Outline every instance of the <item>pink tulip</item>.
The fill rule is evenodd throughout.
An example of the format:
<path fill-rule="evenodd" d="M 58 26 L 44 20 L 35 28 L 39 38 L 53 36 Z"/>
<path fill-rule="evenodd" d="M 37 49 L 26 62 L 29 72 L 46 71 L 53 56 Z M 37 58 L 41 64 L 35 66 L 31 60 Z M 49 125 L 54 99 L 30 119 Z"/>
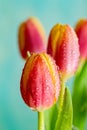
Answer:
<path fill-rule="evenodd" d="M 20 52 L 23 58 L 26 59 L 27 57 L 27 51 L 31 52 L 29 53 L 35 52 L 39 52 L 37 53 L 41 52 L 45 52 L 46 50 L 46 38 L 44 30 L 40 22 L 37 18 L 33 17 L 30 18 L 21 24 L 19 28 L 18 36 L 18 40 Z"/>
<path fill-rule="evenodd" d="M 87 19 L 81 19 L 83 20 L 79 20 L 75 28 L 75 30 L 79 40 L 80 50 L 81 58 L 86 59 L 87 59 Z"/>
<path fill-rule="evenodd" d="M 57 100 L 59 95 L 60 85 L 59 75 L 58 72 L 57 67 L 54 61 L 48 54 L 44 53 L 37 54 L 35 53 L 28 58 L 24 67 L 21 79 L 20 90 L 21 90 L 21 94 L 26 104 L 34 110 L 41 111 L 50 108 Z"/>
<path fill-rule="evenodd" d="M 64 25 L 58 24 L 54 26 L 51 31 L 49 36 L 48 45 L 47 51 L 48 53 L 49 54 L 55 59 L 56 63 L 59 67 L 59 70 L 64 79 L 66 79 L 71 76 L 73 75 L 77 68 L 79 59 L 79 48 L 78 39 L 73 28 L 68 25 Z"/>

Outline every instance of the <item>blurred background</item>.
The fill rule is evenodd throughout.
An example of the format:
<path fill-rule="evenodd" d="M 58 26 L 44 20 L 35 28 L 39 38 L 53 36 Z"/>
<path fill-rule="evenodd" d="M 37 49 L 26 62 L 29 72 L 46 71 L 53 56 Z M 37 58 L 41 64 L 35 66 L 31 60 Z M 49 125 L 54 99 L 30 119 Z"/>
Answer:
<path fill-rule="evenodd" d="M 47 37 L 53 25 L 59 22 L 62 23 L 66 24 L 66 23 L 71 25 L 73 27 L 80 18 L 87 18 L 87 0 L 42 0 L 44 1 L 38 0 L 0 0 L 0 130 L 36 130 L 37 128 L 37 114 L 36 112 L 32 112 L 24 103 L 21 97 L 20 92 L 20 81 L 22 70 L 23 67 L 25 62 L 24 61 L 21 57 L 19 53 L 18 46 L 17 41 L 18 43 L 18 28 L 21 22 L 22 22 L 31 16 L 35 16 L 35 17 L 39 18 L 45 29 Z M 72 82 L 69 82 L 68 86 L 72 87 Z"/>

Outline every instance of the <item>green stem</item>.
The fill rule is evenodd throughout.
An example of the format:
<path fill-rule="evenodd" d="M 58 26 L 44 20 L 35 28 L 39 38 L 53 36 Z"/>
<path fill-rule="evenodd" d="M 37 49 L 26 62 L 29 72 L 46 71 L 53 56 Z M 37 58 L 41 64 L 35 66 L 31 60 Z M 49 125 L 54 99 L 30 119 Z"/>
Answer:
<path fill-rule="evenodd" d="M 63 107 L 62 106 L 63 102 L 64 98 L 63 100 L 65 89 L 65 81 L 62 80 L 61 83 L 61 87 L 59 99 L 60 99 L 59 102 L 59 106 Z"/>
<path fill-rule="evenodd" d="M 38 130 L 44 130 L 44 112 L 38 112 Z"/>

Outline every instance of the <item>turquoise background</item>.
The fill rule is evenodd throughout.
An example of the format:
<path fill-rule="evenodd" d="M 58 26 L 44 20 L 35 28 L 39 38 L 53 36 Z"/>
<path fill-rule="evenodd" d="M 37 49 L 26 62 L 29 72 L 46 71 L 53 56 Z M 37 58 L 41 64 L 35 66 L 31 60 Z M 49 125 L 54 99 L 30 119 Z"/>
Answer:
<path fill-rule="evenodd" d="M 81 18 L 87 18 L 87 0 L 36 0 L 0 0 L 0 130 L 36 130 L 37 128 L 37 113 L 34 112 L 29 109 L 24 103 L 21 97 L 20 92 L 20 79 L 23 67 L 25 62 L 22 59 L 19 53 L 17 42 L 18 40 L 17 34 L 18 32 L 18 28 L 21 22 L 25 20 L 31 16 L 35 16 L 39 18 L 43 25 L 45 29 L 47 36 L 48 36 L 52 26 L 58 22 L 62 23 L 66 23 L 69 24 L 74 27 L 75 23 Z"/>

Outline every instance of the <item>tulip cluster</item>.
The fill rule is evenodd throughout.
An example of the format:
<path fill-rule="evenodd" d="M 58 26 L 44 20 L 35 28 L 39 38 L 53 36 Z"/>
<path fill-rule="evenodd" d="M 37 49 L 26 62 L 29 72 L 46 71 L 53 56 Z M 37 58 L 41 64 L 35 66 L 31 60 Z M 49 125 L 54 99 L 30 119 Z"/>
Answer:
<path fill-rule="evenodd" d="M 30 17 L 27 21 L 23 22 L 19 28 L 18 37 L 19 48 L 21 56 L 25 59 L 26 62 L 22 73 L 20 85 L 20 89 L 22 97 L 24 101 L 30 108 L 39 112 L 41 112 L 49 108 L 51 108 L 56 104 L 58 99 L 59 99 L 59 110 L 55 110 L 59 112 L 58 115 L 58 120 L 56 120 L 55 127 L 53 130 L 58 130 L 56 129 L 63 130 L 70 130 L 72 126 L 72 108 L 71 97 L 69 92 L 63 85 L 66 80 L 72 76 L 73 76 L 77 68 L 79 60 L 80 53 L 79 52 L 79 48 L 78 39 L 76 34 L 73 28 L 69 25 L 56 24 L 52 29 L 49 35 L 48 41 L 48 45 L 46 42 L 46 38 L 43 27 L 42 26 L 38 19 L 34 17 Z M 64 123 L 65 118 L 62 118 L 62 114 L 64 113 L 67 118 L 66 123 Z M 44 128 L 42 129 L 41 127 L 37 129 L 40 130 L 44 130 Z M 29 52 L 30 56 L 27 55 L 27 52 Z M 52 112 L 53 108 L 51 111 L 51 118 L 52 116 Z M 64 124 L 60 124 L 61 121 Z M 67 115 L 65 114 L 68 113 Z"/>

